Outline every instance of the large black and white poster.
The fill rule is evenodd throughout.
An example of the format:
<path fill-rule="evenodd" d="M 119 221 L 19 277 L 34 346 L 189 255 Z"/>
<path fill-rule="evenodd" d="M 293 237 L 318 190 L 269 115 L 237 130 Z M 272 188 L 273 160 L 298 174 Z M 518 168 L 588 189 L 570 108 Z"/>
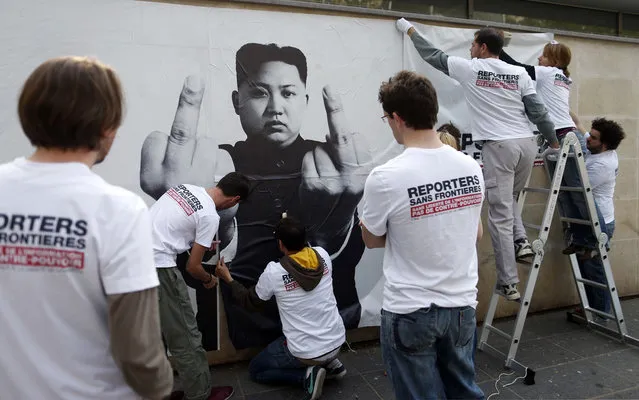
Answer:
<path fill-rule="evenodd" d="M 348 329 L 372 324 L 362 320 L 363 311 L 359 295 L 367 295 L 366 278 L 357 287 L 356 273 L 364 252 L 357 216 L 357 206 L 361 198 L 365 180 L 372 167 L 401 152 L 380 117 L 384 115 L 377 102 L 377 91 L 382 81 L 401 68 L 401 36 L 397 35 L 392 24 L 343 18 L 237 10 L 217 10 L 210 14 L 208 57 L 209 63 L 194 73 L 183 74 L 183 85 L 172 93 L 175 108 L 171 122 L 148 133 L 141 149 L 140 166 L 140 188 L 154 199 L 173 185 L 185 182 L 211 186 L 228 171 L 242 172 L 251 179 L 251 192 L 247 200 L 234 209 L 224 212 L 219 233 L 221 251 L 235 279 L 248 287 L 255 284 L 267 264 L 281 257 L 272 233 L 283 212 L 301 219 L 308 228 L 309 242 L 327 249 L 333 261 L 334 289 L 339 309 Z M 248 312 L 233 302 L 228 285 L 220 284 L 220 292 L 231 342 L 237 349 L 265 345 L 282 334 L 275 300 L 263 313 Z M 208 350 L 216 347 L 217 293 L 203 288 L 185 274 L 187 281 L 196 292 L 197 318 Z M 381 276 L 379 257 L 374 263 L 367 263 L 362 275 L 374 277 L 369 284 L 371 289 Z M 232 23 L 227 21 L 250 21 L 254 24 Z M 178 260 L 185 264 L 187 256 L 183 254 Z M 162 96 L 166 98 L 172 94 L 167 90 Z"/>
<path fill-rule="evenodd" d="M 235 279 L 247 286 L 254 285 L 268 262 L 280 258 L 272 228 L 284 211 L 305 221 L 311 243 L 323 247 L 332 255 L 335 297 L 347 328 L 379 325 L 383 283 L 382 268 L 383 250 L 365 250 L 358 224 L 358 205 L 369 170 L 401 152 L 384 120 L 377 96 L 380 83 L 404 68 L 420 71 L 433 81 L 440 95 L 440 125 L 451 121 L 461 128 L 468 146 L 472 146 L 463 94 L 452 80 L 417 59 L 411 44 L 395 29 L 395 20 L 231 8 L 196 6 L 127 0 L 65 0 L 56 2 L 56 7 L 43 7 L 40 1 L 26 0 L 5 5 L 0 16 L 0 48 L 5 56 L 0 64 L 1 132 L 0 161 L 5 162 L 32 151 L 20 131 L 14 103 L 21 84 L 32 69 L 49 57 L 71 54 L 95 56 L 117 69 L 126 92 L 126 117 L 108 159 L 94 169 L 108 181 L 141 194 L 149 205 L 171 186 L 187 183 L 210 187 L 229 171 L 240 171 L 251 178 L 251 195 L 237 207 L 223 212 L 218 238 L 221 242 L 219 254 L 208 254 L 208 264 L 223 254 Z M 237 349 L 264 345 L 282 334 L 275 301 L 264 313 L 250 313 L 235 305 L 225 284 L 208 291 L 186 274 L 207 351 L 219 348 L 220 309 L 222 303 L 231 341 Z M 466 58 L 474 30 L 419 26 L 436 45 Z M 533 63 L 547 39 L 547 35 L 513 34 L 513 54 L 519 61 Z M 187 254 L 179 256 L 177 264 L 183 268 Z"/>

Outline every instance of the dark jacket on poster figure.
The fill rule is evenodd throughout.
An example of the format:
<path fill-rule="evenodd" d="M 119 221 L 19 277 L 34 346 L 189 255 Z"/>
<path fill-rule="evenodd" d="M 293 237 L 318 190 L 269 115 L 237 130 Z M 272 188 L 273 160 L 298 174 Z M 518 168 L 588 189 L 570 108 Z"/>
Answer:
<path fill-rule="evenodd" d="M 299 188 L 302 181 L 301 168 L 304 155 L 323 143 L 316 141 L 306 140 L 299 136 L 292 144 L 282 149 L 268 149 L 263 146 L 256 146 L 248 141 L 240 141 L 233 145 L 226 144 L 218 146 L 231 155 L 236 170 L 248 176 L 251 181 L 251 191 L 246 201 L 240 205 L 236 218 L 238 233 L 237 251 L 233 261 L 227 264 L 235 280 L 246 287 L 254 286 L 268 263 L 279 259 L 282 255 L 273 234 L 275 225 L 284 211 L 301 209 L 310 213 L 314 211 L 304 209 L 299 200 Z M 220 287 L 225 309 L 230 340 L 236 349 L 264 346 L 281 336 L 282 332 L 277 306 L 273 298 L 260 312 L 251 312 L 234 302 L 230 286 L 222 283 Z M 333 286 L 338 308 L 346 329 L 356 328 L 359 324 L 361 309 L 355 285 L 355 269 L 364 251 L 360 228 L 354 211 L 352 231 L 345 247 L 337 258 L 333 260 Z M 217 343 L 217 298 L 214 290 L 207 290 L 196 284 L 198 311 L 197 319 L 198 325 L 203 335 L 203 343 L 206 350 L 216 349 Z M 183 270 L 180 260 L 177 265 Z"/>

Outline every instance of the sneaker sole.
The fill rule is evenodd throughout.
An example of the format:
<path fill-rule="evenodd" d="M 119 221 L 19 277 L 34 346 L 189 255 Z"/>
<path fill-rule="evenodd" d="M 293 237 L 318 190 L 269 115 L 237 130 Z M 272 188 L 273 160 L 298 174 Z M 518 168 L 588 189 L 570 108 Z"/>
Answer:
<path fill-rule="evenodd" d="M 517 254 L 516 255 L 516 261 L 518 262 L 527 263 L 531 263 L 535 256 L 535 253 L 531 250 L 526 250 L 528 251 L 523 251 Z"/>
<path fill-rule="evenodd" d="M 326 370 L 324 369 L 320 369 L 315 379 L 314 388 L 310 400 L 315 400 L 319 399 L 322 394 L 322 392 L 324 381 L 326 377 Z"/>
<path fill-rule="evenodd" d="M 508 300 L 511 301 L 515 301 L 520 300 L 521 296 L 519 293 L 515 295 L 505 295 L 504 293 L 504 297 Z"/>
<path fill-rule="evenodd" d="M 520 300 L 521 296 L 519 292 L 515 294 L 508 295 L 506 294 L 502 291 L 496 291 L 496 293 L 503 297 L 507 300 L 511 301 L 515 301 Z"/>
<path fill-rule="evenodd" d="M 336 374 L 332 375 L 327 373 L 325 379 L 328 380 L 338 380 L 342 378 L 346 375 L 347 371 L 346 369 L 344 370 L 338 374 Z"/>
<path fill-rule="evenodd" d="M 518 258 L 527 257 L 534 257 L 535 254 L 534 251 L 530 250 L 524 250 L 526 251 L 521 251 L 516 254 L 517 259 Z"/>

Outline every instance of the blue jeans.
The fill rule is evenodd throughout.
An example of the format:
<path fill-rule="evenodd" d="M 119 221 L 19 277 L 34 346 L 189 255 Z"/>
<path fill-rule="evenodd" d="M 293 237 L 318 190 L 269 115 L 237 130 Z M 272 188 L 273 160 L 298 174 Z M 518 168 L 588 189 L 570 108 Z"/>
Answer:
<path fill-rule="evenodd" d="M 396 314 L 382 309 L 380 339 L 383 359 L 387 372 L 391 379 L 397 400 L 448 399 L 484 399 L 484 394 L 475 381 L 475 373 L 473 359 L 473 351 L 476 326 L 475 309 L 471 307 L 449 308 L 442 308 L 433 304 L 428 308 L 423 308 L 409 314 Z"/>
<path fill-rule="evenodd" d="M 583 261 L 579 261 L 580 270 L 582 275 L 585 279 L 591 280 L 599 283 L 606 284 L 607 282 L 603 264 L 601 257 L 598 255 Z M 609 314 L 611 311 L 611 301 L 609 293 L 607 289 L 598 288 L 587 285 L 585 285 L 585 289 L 590 307 Z M 606 225 L 606 229 L 611 239 L 615 229 L 615 222 L 613 221 Z"/>
<path fill-rule="evenodd" d="M 478 343 L 478 335 L 477 328 L 475 325 L 475 331 L 473 340 L 472 357 L 473 364 L 474 364 L 476 351 L 477 351 Z"/>
<path fill-rule="evenodd" d="M 269 344 L 267 347 L 251 360 L 249 367 L 249 374 L 251 379 L 256 382 L 264 384 L 284 384 L 301 387 L 304 387 L 306 372 L 308 366 L 291 354 L 286 345 L 286 341 L 284 335 Z"/>
<path fill-rule="evenodd" d="M 590 220 L 588 208 L 585 196 L 583 192 L 560 192 L 558 196 L 558 203 L 561 215 L 564 217 Z M 597 248 L 598 241 L 592 231 L 592 227 L 588 225 L 576 224 L 571 224 L 569 231 L 572 233 L 572 243 L 576 245 L 591 248 Z M 581 180 L 576 159 L 572 158 L 567 159 L 561 186 L 581 187 Z M 595 207 L 600 225 L 601 231 L 608 234 L 603 216 L 598 206 L 595 201 Z M 580 132 L 574 131 L 580 143 L 584 155 L 587 150 L 584 137 Z M 546 159 L 551 174 L 554 175 L 556 164 L 557 163 Z M 563 136 L 559 139 L 563 144 Z"/>

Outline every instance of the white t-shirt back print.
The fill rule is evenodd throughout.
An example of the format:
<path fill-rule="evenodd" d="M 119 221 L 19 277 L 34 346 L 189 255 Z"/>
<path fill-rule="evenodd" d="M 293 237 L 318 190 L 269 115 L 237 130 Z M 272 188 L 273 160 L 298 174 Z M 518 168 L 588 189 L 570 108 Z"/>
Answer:
<path fill-rule="evenodd" d="M 477 231 L 484 194 L 484 183 L 481 168 L 474 159 L 448 146 L 435 149 L 407 148 L 402 154 L 373 170 L 366 182 L 362 204 L 361 219 L 368 230 L 375 236 L 387 235 L 383 264 L 385 283 L 382 309 L 399 314 L 406 314 L 434 304 L 443 307 L 476 306 L 478 267 L 476 248 Z"/>
<path fill-rule="evenodd" d="M 153 228 L 153 247 L 155 264 L 157 268 L 163 268 L 176 267 L 176 256 L 188 250 L 196 243 L 207 248 L 211 246 L 219 227 L 220 218 L 216 209 L 215 204 L 205 188 L 193 185 L 183 184 L 170 189 L 157 200 L 150 208 Z"/>
<path fill-rule="evenodd" d="M 48 398 L 81 399 L 93 398 L 118 400 L 139 398 L 126 383 L 110 352 L 107 296 L 144 290 L 159 285 L 152 254 L 150 217 L 147 206 L 139 196 L 122 188 L 109 184 L 82 163 L 37 163 L 21 158 L 0 166 L 0 187 L 12 189 L 0 193 L 0 330 L 0 370 L 0 387 L 5 398 L 44 399 Z"/>
<path fill-rule="evenodd" d="M 464 91 L 471 117 L 471 127 L 473 140 L 498 140 L 522 138 L 533 136 L 522 98 L 536 93 L 532 80 L 524 68 L 508 64 L 498 59 L 489 58 L 485 59 L 474 58 L 470 60 L 450 55 L 448 59 L 449 76 L 460 83 Z"/>

